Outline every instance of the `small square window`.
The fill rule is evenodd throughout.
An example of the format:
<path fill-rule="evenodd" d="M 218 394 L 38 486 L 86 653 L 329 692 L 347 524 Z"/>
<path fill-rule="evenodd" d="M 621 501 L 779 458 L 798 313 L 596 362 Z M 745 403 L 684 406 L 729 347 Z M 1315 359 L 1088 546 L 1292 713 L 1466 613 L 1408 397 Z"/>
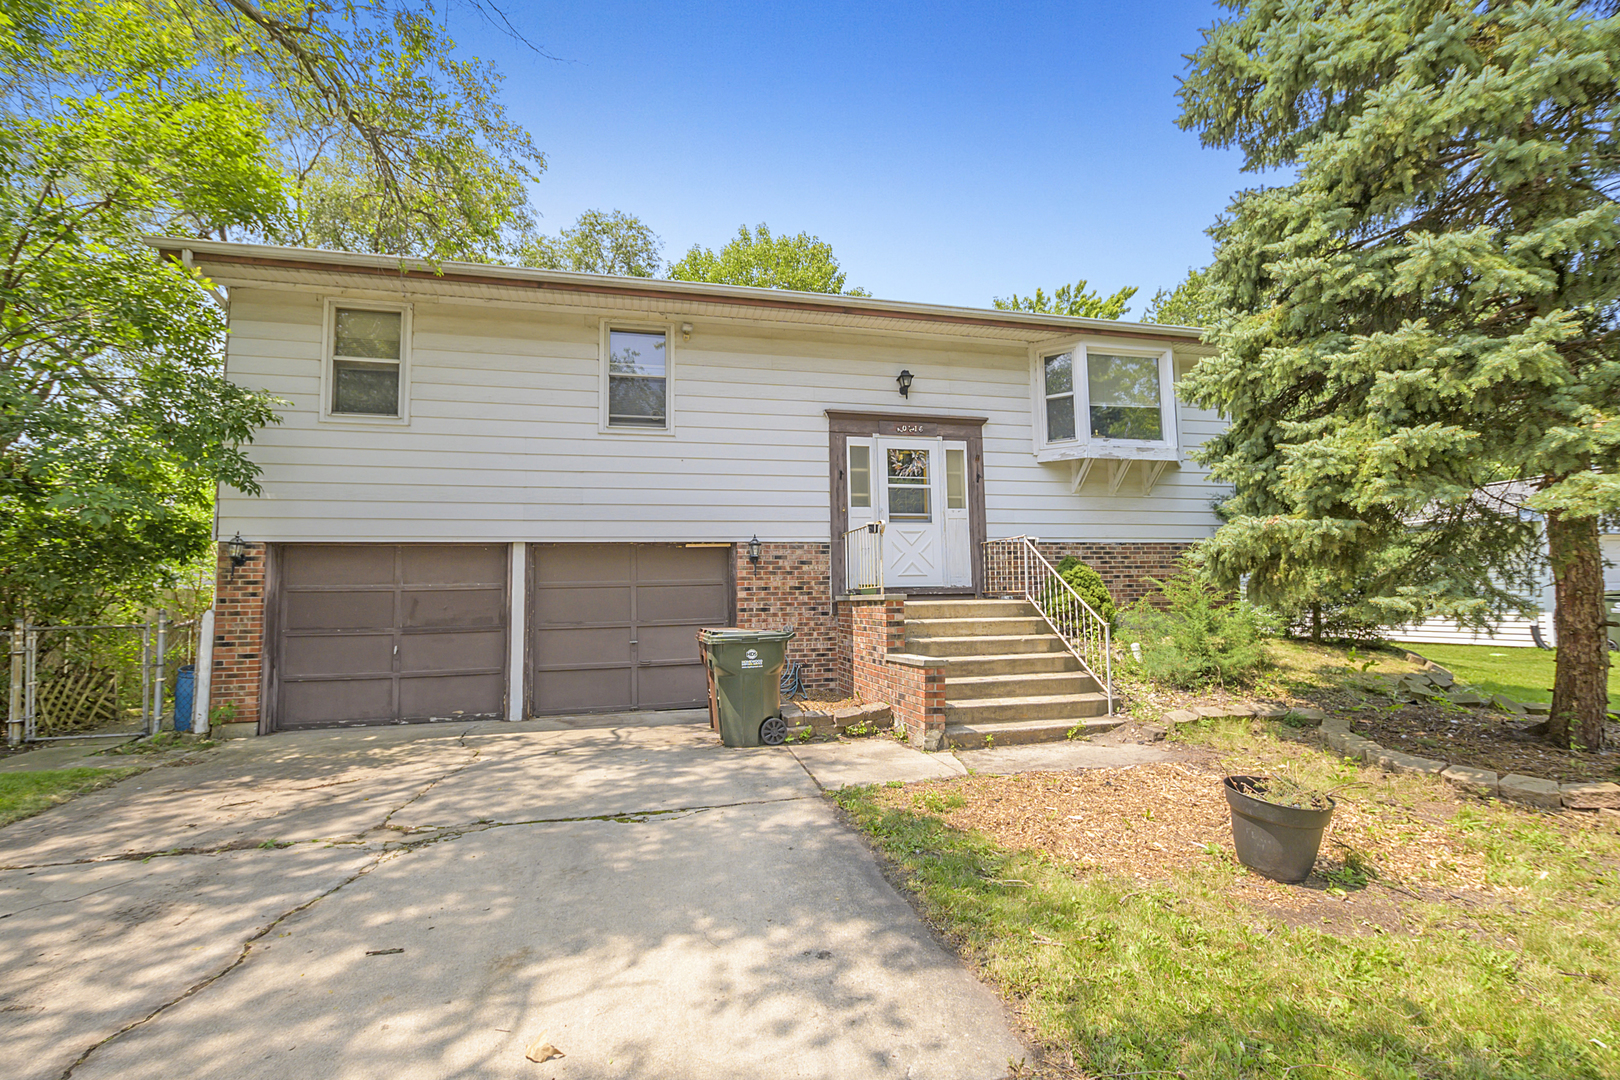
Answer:
<path fill-rule="evenodd" d="M 608 336 L 607 380 L 607 427 L 665 429 L 668 425 L 668 387 L 667 334 L 657 331 L 609 329 Z"/>
<path fill-rule="evenodd" d="M 405 314 L 397 310 L 374 310 L 338 307 L 333 309 L 329 413 L 333 415 L 379 417 L 401 417 L 405 323 Z"/>

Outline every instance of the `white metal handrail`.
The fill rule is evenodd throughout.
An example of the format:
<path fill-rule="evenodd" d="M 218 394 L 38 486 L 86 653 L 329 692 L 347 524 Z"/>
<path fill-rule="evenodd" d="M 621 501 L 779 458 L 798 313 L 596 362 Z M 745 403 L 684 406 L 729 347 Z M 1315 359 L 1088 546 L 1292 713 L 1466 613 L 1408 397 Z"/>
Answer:
<path fill-rule="evenodd" d="M 882 593 L 884 587 L 882 538 L 887 523 L 879 519 L 844 532 L 845 591 L 850 593 L 865 592 Z"/>
<path fill-rule="evenodd" d="M 1086 602 L 1039 551 L 1032 537 L 1021 536 L 985 541 L 985 594 L 1029 601 L 1092 678 L 1104 689 L 1110 714 L 1113 710 L 1111 632 L 1108 622 Z"/>

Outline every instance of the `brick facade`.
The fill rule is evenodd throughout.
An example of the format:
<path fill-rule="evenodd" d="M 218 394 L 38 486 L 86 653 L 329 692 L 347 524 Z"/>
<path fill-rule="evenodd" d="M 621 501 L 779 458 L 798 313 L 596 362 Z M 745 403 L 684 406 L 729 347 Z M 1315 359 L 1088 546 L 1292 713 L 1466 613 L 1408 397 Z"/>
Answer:
<path fill-rule="evenodd" d="M 1093 568 L 1101 575 L 1116 605 L 1121 609 L 1154 590 L 1147 578 L 1167 579 L 1177 572 L 1177 560 L 1192 547 L 1192 543 L 1158 542 L 1081 542 L 1039 541 L 1037 545 L 1043 556 L 1055 566 L 1065 556 L 1073 555 Z"/>
<path fill-rule="evenodd" d="M 806 690 L 847 692 L 848 634 L 840 632 L 830 596 L 830 545 L 825 543 L 764 543 L 758 564 L 748 558 L 746 543 L 735 546 L 736 626 L 755 630 L 792 628 L 796 634 L 788 646 L 788 661 L 800 663 Z"/>
<path fill-rule="evenodd" d="M 893 711 L 896 724 L 904 728 L 912 745 L 927 750 L 943 749 L 945 721 L 945 668 L 943 660 L 905 655 L 906 626 L 904 601 L 894 596 L 856 599 L 839 604 L 850 612 L 854 694 L 863 700 L 888 702 Z"/>
<path fill-rule="evenodd" d="M 217 545 L 215 627 L 210 709 L 233 704 L 236 714 L 226 722 L 257 722 L 260 714 L 260 695 L 264 653 L 264 586 L 267 548 L 262 544 L 248 544 L 247 561 L 240 567 L 232 567 L 227 543 Z"/>

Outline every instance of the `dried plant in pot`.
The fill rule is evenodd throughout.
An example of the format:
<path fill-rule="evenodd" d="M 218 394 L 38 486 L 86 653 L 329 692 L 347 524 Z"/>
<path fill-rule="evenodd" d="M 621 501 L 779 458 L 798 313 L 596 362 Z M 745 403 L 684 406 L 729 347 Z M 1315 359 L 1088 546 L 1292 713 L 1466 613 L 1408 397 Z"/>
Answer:
<path fill-rule="evenodd" d="M 1244 865 L 1273 880 L 1290 884 L 1302 882 L 1309 876 L 1336 804 L 1328 793 L 1306 788 L 1287 776 L 1229 775 L 1222 784 L 1232 813 L 1233 841 L 1239 859 Z"/>

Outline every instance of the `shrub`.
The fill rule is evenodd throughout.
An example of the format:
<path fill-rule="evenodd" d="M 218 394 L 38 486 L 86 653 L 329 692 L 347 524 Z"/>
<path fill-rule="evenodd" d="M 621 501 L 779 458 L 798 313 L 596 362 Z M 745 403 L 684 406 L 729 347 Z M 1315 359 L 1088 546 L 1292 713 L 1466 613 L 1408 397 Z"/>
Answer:
<path fill-rule="evenodd" d="M 1161 603 L 1156 607 L 1151 596 L 1145 597 L 1130 608 L 1122 620 L 1128 639 L 1140 643 L 1140 668 L 1151 679 L 1190 689 L 1208 685 L 1247 684 L 1270 663 L 1265 639 L 1276 632 L 1276 618 L 1268 611 L 1220 590 L 1189 570 L 1167 581 L 1148 578 L 1158 590 Z"/>
<path fill-rule="evenodd" d="M 1110 625 L 1114 625 L 1117 608 L 1101 576 L 1097 571 L 1074 556 L 1066 556 L 1055 567 L 1060 577 L 1095 611 Z M 1043 607 L 1050 606 L 1044 602 Z"/>

